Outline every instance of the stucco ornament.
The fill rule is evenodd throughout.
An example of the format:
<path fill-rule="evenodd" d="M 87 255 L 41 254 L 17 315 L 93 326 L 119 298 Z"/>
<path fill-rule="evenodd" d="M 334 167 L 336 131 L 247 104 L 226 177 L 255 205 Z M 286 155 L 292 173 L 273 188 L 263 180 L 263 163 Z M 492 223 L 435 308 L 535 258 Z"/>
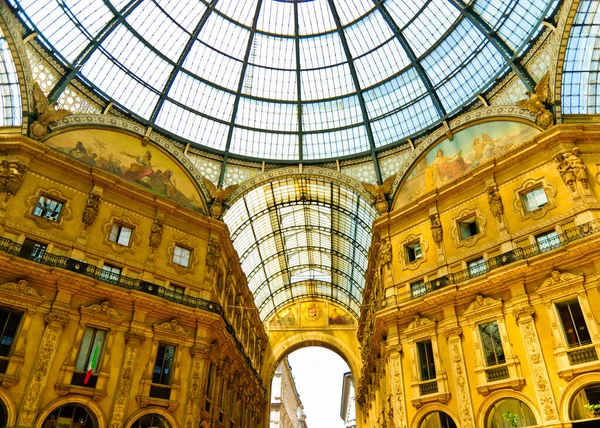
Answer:
<path fill-rule="evenodd" d="M 215 218 L 219 219 L 222 215 L 224 211 L 224 207 L 223 206 L 225 202 L 237 188 L 239 186 L 236 184 L 232 185 L 225 188 L 215 186 L 211 181 L 204 177 L 202 177 L 202 181 L 208 189 L 210 195 L 212 199 L 212 204 L 210 209 L 211 215 Z"/>
<path fill-rule="evenodd" d="M 539 81 L 535 88 L 535 94 L 529 91 L 525 92 L 529 99 L 520 100 L 515 104 L 522 109 L 527 110 L 536 114 L 536 120 L 537 124 L 544 128 L 548 128 L 554 124 L 554 118 L 552 114 L 548 109 L 547 104 L 549 92 L 549 73 L 546 73 Z"/>
<path fill-rule="evenodd" d="M 72 114 L 69 110 L 63 109 L 56 109 L 57 102 L 49 103 L 48 99 L 44 94 L 38 82 L 35 82 L 33 90 L 34 112 L 37 117 L 29 127 L 30 136 L 36 139 L 42 138 L 47 132 L 50 124 L 58 121 L 63 118 Z"/>
<path fill-rule="evenodd" d="M 379 214 L 383 214 L 387 212 L 389 208 L 387 197 L 391 191 L 391 187 L 396 177 L 396 174 L 394 174 L 389 177 L 380 185 L 375 185 L 365 182 L 361 182 L 362 186 L 376 199 L 376 209 Z"/>

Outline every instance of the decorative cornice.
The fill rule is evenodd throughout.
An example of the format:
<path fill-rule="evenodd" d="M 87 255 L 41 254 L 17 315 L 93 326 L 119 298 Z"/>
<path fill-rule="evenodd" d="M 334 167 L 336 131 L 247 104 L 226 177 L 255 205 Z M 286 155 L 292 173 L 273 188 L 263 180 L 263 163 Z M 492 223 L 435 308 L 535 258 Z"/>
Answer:
<path fill-rule="evenodd" d="M 512 314 L 518 322 L 519 321 L 521 317 L 525 317 L 533 315 L 535 311 L 534 307 L 528 304 L 523 306 L 513 308 Z"/>

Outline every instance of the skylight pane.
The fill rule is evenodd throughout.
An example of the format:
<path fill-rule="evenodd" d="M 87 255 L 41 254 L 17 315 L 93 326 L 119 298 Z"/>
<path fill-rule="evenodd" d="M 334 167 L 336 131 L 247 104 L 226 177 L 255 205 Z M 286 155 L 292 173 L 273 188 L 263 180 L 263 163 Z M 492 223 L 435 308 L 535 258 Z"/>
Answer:
<path fill-rule="evenodd" d="M 398 27 L 401 29 L 411 22 L 419 12 L 422 7 L 424 7 L 428 0 L 413 0 L 409 1 L 401 0 L 387 0 L 385 3 L 385 7 Z"/>
<path fill-rule="evenodd" d="M 438 41 L 442 36 L 460 16 L 460 12 L 446 0 L 432 0 L 427 6 L 403 32 L 406 38 L 410 44 L 416 56 L 419 57 Z"/>
<path fill-rule="evenodd" d="M 243 84 L 242 93 L 253 96 L 275 100 L 288 100 L 292 101 L 297 99 L 296 76 L 296 71 L 285 71 L 249 65 L 247 69 Z"/>
<path fill-rule="evenodd" d="M 292 70 L 296 70 L 296 58 L 295 39 L 289 38 L 277 37 L 259 34 L 255 34 L 253 41 L 253 45 L 249 59 L 249 63 L 260 66 Z"/>
<path fill-rule="evenodd" d="M 189 33 L 192 34 L 192 33 L 204 14 L 207 8 L 205 4 L 200 0 L 173 1 L 171 0 L 151 0 L 154 2 L 178 23 L 182 27 Z"/>
<path fill-rule="evenodd" d="M 304 155 L 306 159 L 324 158 L 333 158 L 353 153 L 362 152 L 369 150 L 369 142 L 364 125 L 352 128 L 344 129 L 338 131 L 317 133 L 305 134 L 303 142 L 304 150 Z"/>
<path fill-rule="evenodd" d="M 313 1 L 298 2 L 298 10 L 299 32 L 300 35 L 311 35 L 323 33 L 331 31 L 335 29 L 336 25 L 327 0 L 311 0 Z"/>
<path fill-rule="evenodd" d="M 349 94 L 355 92 L 355 88 L 349 68 L 347 64 L 336 66 L 321 69 L 301 71 L 301 77 L 302 99 L 306 101 L 313 100 L 317 100 L 335 97 Z"/>
<path fill-rule="evenodd" d="M 257 0 L 247 0 L 243 1 L 235 0 L 219 0 L 216 5 L 216 9 L 234 21 L 238 22 L 245 26 L 250 27 L 256 11 Z"/>
<path fill-rule="evenodd" d="M 237 125 L 267 130 L 288 131 L 298 131 L 298 125 L 297 104 L 291 104 L 274 103 L 240 97 L 238 109 L 235 121 Z"/>
<path fill-rule="evenodd" d="M 329 34 L 307 38 L 299 38 L 301 60 L 300 65 L 301 69 L 308 69 L 325 67 L 345 63 L 347 59 L 338 33 L 329 33 Z"/>
<path fill-rule="evenodd" d="M 204 83 L 184 72 L 180 72 L 176 75 L 168 94 L 169 98 L 183 104 L 191 109 L 195 109 L 199 112 L 223 121 L 230 122 L 232 114 L 235 96 L 224 91 Z"/>
<path fill-rule="evenodd" d="M 206 21 L 199 34 L 198 40 L 218 51 L 226 55 L 234 58 L 243 61 L 248 47 L 248 39 L 251 31 L 223 18 L 216 13 L 212 13 Z"/>
<path fill-rule="evenodd" d="M 298 159 L 298 136 L 295 134 L 281 134 L 253 131 L 235 127 L 234 130 L 230 150 L 233 153 L 260 158 L 273 159 Z"/>
<path fill-rule="evenodd" d="M 332 101 L 309 103 L 304 104 L 302 108 L 302 113 L 303 129 L 306 131 L 325 130 L 337 127 L 349 126 L 363 122 L 363 118 L 357 95 Z"/>
<path fill-rule="evenodd" d="M 410 64 L 410 61 L 407 56 L 395 54 L 398 52 L 403 52 L 397 39 L 393 38 L 384 45 L 373 52 L 365 55 L 355 60 L 354 63 L 361 88 L 367 88 L 376 84 L 392 76 Z"/>
<path fill-rule="evenodd" d="M 344 26 L 359 19 L 361 17 L 365 15 L 374 8 L 374 4 L 372 0 L 334 0 L 335 7 L 340 17 L 341 24 Z"/>
<path fill-rule="evenodd" d="M 378 11 L 374 11 L 370 15 L 347 27 L 343 30 L 349 46 L 352 58 L 360 56 L 375 49 L 390 40 L 394 35 L 391 29 L 382 16 Z"/>
<path fill-rule="evenodd" d="M 291 2 L 283 2 L 270 0 L 262 1 L 262 5 L 257 24 L 257 30 L 268 33 L 284 35 L 294 35 L 294 4 Z"/>
<path fill-rule="evenodd" d="M 183 68 L 203 79 L 209 82 L 213 82 L 217 85 L 235 92 L 239 85 L 239 81 L 242 68 L 242 62 L 231 58 L 224 55 L 205 45 L 198 42 L 194 42 L 183 64 Z"/>
<path fill-rule="evenodd" d="M 218 150 L 224 150 L 226 140 L 229 126 L 204 117 L 174 104 L 166 100 L 156 120 L 157 125 L 186 139 Z"/>
<path fill-rule="evenodd" d="M 164 13 L 151 1 L 146 1 L 132 11 L 126 19 L 129 24 L 149 43 L 174 62 L 177 62 L 185 46 L 191 35 L 187 32 Z"/>

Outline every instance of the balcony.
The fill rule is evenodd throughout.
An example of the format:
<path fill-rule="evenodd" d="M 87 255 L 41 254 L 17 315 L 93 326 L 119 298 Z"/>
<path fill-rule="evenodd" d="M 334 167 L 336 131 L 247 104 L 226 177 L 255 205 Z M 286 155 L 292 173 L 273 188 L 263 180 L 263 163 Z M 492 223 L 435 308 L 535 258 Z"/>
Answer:
<path fill-rule="evenodd" d="M 477 265 L 477 268 L 469 268 L 437 278 L 427 282 L 420 288 L 418 294 L 411 291 L 397 294 L 375 302 L 375 311 L 421 298 L 432 292 L 453 284 L 458 284 L 486 274 L 494 270 L 518 261 L 529 259 L 550 251 L 563 247 L 575 241 L 582 239 L 600 232 L 600 218 L 570 229 L 548 241 L 540 242 L 524 248 L 517 248 L 489 259 L 482 263 Z"/>
<path fill-rule="evenodd" d="M 568 358 L 571 365 L 576 365 L 599 360 L 594 345 L 588 345 L 590 346 L 583 347 L 575 350 L 567 351 Z"/>
<path fill-rule="evenodd" d="M 504 366 L 495 367 L 485 370 L 485 373 L 487 382 L 493 382 L 509 378 L 509 372 L 508 368 L 505 364 Z"/>
<path fill-rule="evenodd" d="M 120 288 L 137 291 L 153 295 L 168 301 L 217 314 L 221 317 L 225 324 L 227 332 L 232 336 L 237 348 L 244 357 L 248 365 L 261 385 L 260 377 L 246 353 L 242 344 L 238 339 L 234 329 L 225 316 L 220 304 L 198 297 L 190 296 L 180 292 L 174 291 L 162 286 L 138 279 L 125 276 L 107 271 L 82 261 L 63 256 L 52 254 L 46 251 L 40 251 L 39 246 L 20 244 L 0 236 L 0 251 L 47 266 L 68 270 Z"/>

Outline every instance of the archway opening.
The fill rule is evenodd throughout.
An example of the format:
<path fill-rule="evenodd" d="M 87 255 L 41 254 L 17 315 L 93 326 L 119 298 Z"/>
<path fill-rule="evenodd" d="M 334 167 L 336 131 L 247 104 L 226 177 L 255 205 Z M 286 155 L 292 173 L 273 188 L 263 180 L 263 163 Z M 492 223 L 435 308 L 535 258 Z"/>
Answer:
<path fill-rule="evenodd" d="M 159 414 L 154 413 L 150 413 L 142 416 L 135 421 L 131 426 L 131 428 L 171 428 L 171 426 L 167 420 Z"/>
<path fill-rule="evenodd" d="M 592 419 L 600 417 L 600 383 L 593 383 L 582 388 L 573 398 L 570 404 L 569 412 L 570 419 L 573 421 Z"/>
<path fill-rule="evenodd" d="M 419 428 L 458 428 L 452 417 L 444 412 L 439 411 L 435 411 L 426 415 L 423 419 L 419 425 Z"/>
<path fill-rule="evenodd" d="M 76 404 L 67 404 L 57 408 L 48 415 L 42 424 L 42 428 L 100 428 L 95 416 L 86 407 Z"/>
<path fill-rule="evenodd" d="M 289 426 L 320 428 L 342 428 L 355 426 L 354 387 L 351 372 L 347 362 L 334 351 L 318 346 L 310 346 L 293 351 L 281 360 L 274 374 L 271 386 L 271 395 L 270 428 Z"/>
<path fill-rule="evenodd" d="M 523 402 L 514 398 L 506 398 L 497 401 L 488 413 L 486 420 L 486 428 L 511 428 L 512 426 L 523 427 L 535 426 L 537 423 L 535 416 L 530 408 Z M 512 425 L 513 421 L 516 425 Z"/>

